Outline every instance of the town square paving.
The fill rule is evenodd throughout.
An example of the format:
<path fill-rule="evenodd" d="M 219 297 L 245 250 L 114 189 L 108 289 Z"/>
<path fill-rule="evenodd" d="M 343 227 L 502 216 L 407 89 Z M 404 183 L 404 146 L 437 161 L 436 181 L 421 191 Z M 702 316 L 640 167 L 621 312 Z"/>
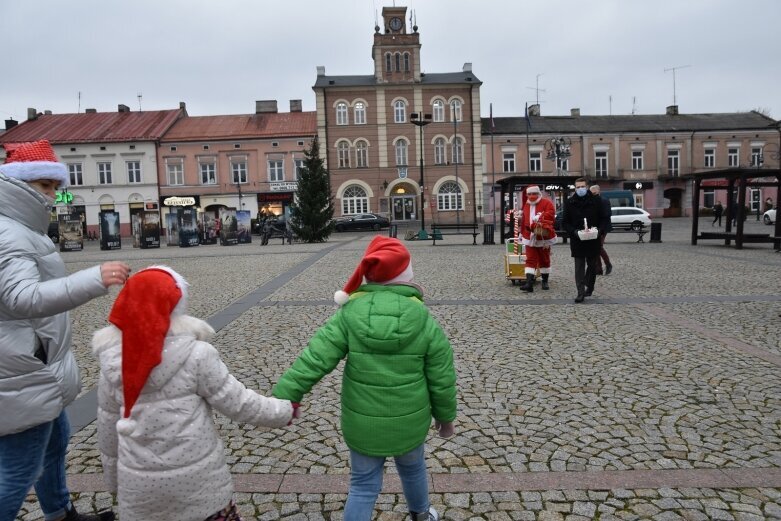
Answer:
<path fill-rule="evenodd" d="M 663 219 L 663 243 L 636 243 L 634 234 L 610 234 L 606 246 L 615 266 L 612 275 L 599 277 L 593 297 L 574 305 L 573 265 L 567 244 L 554 246 L 551 290 L 524 294 L 504 278 L 503 245 L 472 245 L 472 236 L 446 236 L 442 242 L 409 242 L 416 279 L 424 287 L 426 301 L 452 341 L 458 374 L 459 414 L 453 439 L 429 438 L 427 449 L 433 504 L 446 519 L 531 520 L 632 519 L 781 519 L 781 256 L 768 245 L 748 245 L 740 251 L 713 240 L 691 246 L 689 219 Z M 71 272 L 108 259 L 124 259 L 135 269 L 163 262 L 179 271 L 191 282 L 190 314 L 208 319 L 218 330 L 214 342 L 233 373 L 247 385 L 266 394 L 299 353 L 311 335 L 336 310 L 331 297 L 352 272 L 372 233 L 336 234 L 324 244 L 209 246 L 139 250 L 100 251 L 93 242 L 83 251 L 62 254 Z M 303 418 L 287 429 L 268 431 L 216 417 L 237 487 L 237 500 L 246 519 L 341 520 L 349 473 L 348 454 L 339 432 L 340 368 L 315 386 L 303 403 Z M 90 335 L 104 324 L 117 290 L 73 312 L 75 350 L 83 374 L 84 391 L 69 412 L 87 420 L 76 422 L 68 462 L 69 479 L 80 509 L 105 508 L 116 502 L 103 483 L 93 421 L 97 365 L 89 350 Z M 385 489 L 377 505 L 377 520 L 403 520 L 406 505 L 390 463 Z M 18 519 L 42 519 L 34 495 L 30 495 Z M 770 227 L 748 220 L 748 231 L 767 233 Z"/>

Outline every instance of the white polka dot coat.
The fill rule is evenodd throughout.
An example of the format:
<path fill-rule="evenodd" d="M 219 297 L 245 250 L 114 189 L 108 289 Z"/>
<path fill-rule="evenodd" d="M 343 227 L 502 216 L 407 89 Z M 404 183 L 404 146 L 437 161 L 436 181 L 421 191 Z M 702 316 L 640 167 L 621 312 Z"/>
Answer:
<path fill-rule="evenodd" d="M 291 420 L 293 411 L 289 401 L 266 397 L 249 390 L 231 375 L 214 347 L 205 341 L 215 332 L 208 324 L 196 318 L 185 315 L 173 318 L 165 343 L 161 364 L 154 368 L 131 412 L 129 423 L 125 420 L 118 431 L 117 424 L 123 413 L 121 366 L 121 331 L 112 325 L 96 332 L 93 338 L 93 351 L 99 359 L 100 371 L 98 394 L 98 438 L 106 482 L 111 491 L 117 491 L 120 518 L 124 521 L 153 520 L 201 521 L 227 506 L 233 494 L 233 486 L 222 443 L 212 417 L 212 408 L 238 422 L 269 427 L 283 427 Z"/>

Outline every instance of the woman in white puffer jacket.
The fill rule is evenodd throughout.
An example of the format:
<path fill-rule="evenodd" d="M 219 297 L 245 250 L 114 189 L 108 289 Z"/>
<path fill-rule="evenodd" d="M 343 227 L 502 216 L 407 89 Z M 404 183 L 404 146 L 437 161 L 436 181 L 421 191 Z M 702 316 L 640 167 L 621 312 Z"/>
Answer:
<path fill-rule="evenodd" d="M 233 487 L 222 444 L 212 417 L 212 407 L 235 421 L 261 426 L 280 427 L 290 424 L 297 406 L 288 401 L 265 397 L 249 390 L 231 375 L 216 350 L 207 340 L 215 332 L 206 322 L 184 314 L 187 284 L 179 274 L 167 267 L 152 267 L 130 277 L 114 304 L 108 320 L 113 324 L 94 334 L 93 349 L 100 361 L 98 435 L 106 482 L 118 496 L 121 521 L 154 520 L 201 521 L 205 519 L 238 519 L 232 499 Z"/>

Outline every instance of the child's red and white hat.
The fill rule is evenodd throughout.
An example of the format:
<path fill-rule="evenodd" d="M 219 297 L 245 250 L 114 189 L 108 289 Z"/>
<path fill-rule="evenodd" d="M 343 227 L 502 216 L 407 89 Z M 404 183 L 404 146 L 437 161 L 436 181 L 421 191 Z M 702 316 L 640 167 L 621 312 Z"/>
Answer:
<path fill-rule="evenodd" d="M 59 162 L 53 149 L 47 140 L 19 143 L 7 143 L 2 145 L 6 151 L 5 163 L 0 166 L 0 172 L 8 177 L 15 178 L 27 182 L 39 180 L 54 180 L 59 182 L 59 187 L 64 189 L 69 183 L 69 176 L 67 168 L 63 163 Z"/>
<path fill-rule="evenodd" d="M 385 237 L 377 235 L 370 243 L 356 269 L 342 290 L 335 292 L 334 297 L 335 302 L 340 306 L 346 304 L 349 300 L 349 294 L 357 290 L 364 281 L 379 283 L 411 282 L 413 278 L 409 251 L 398 239 Z"/>

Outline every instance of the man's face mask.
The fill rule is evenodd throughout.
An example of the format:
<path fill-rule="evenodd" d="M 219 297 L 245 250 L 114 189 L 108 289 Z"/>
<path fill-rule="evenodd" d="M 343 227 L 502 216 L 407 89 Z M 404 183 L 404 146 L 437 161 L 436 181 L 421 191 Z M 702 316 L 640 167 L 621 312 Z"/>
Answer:
<path fill-rule="evenodd" d="M 588 190 L 586 187 L 579 187 L 575 189 L 576 193 L 579 197 L 583 197 L 587 194 Z"/>

